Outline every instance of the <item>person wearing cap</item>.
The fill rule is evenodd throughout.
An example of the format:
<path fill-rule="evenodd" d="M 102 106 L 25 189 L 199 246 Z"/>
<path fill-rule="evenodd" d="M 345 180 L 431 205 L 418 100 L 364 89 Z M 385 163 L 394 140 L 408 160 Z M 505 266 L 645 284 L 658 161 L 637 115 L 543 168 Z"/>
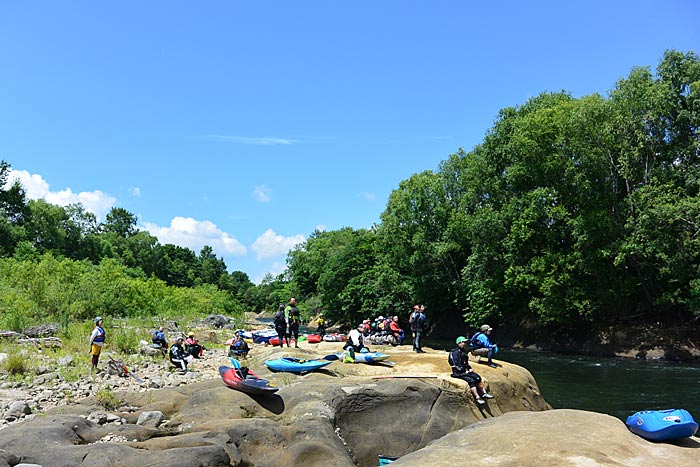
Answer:
<path fill-rule="evenodd" d="M 170 346 L 169 355 L 170 362 L 177 367 L 184 373 L 187 371 L 187 364 L 191 361 L 192 357 L 183 347 L 183 337 L 178 337 L 175 343 Z"/>
<path fill-rule="evenodd" d="M 344 360 L 345 363 L 354 363 L 355 357 L 355 352 L 361 352 L 362 348 L 364 348 L 364 339 L 363 335 L 364 329 L 364 325 L 360 324 L 356 328 L 352 330 L 348 333 L 348 337 L 344 346 L 343 349 L 347 350 L 347 354 Z"/>
<path fill-rule="evenodd" d="M 497 345 L 491 342 L 490 337 L 492 329 L 487 323 L 481 326 L 480 331 L 473 335 L 469 343 L 472 355 L 479 356 L 486 356 L 488 360 L 487 365 L 493 368 L 497 368 L 497 365 L 493 363 L 492 358 L 498 351 Z"/>
<path fill-rule="evenodd" d="M 94 327 L 90 337 L 90 352 L 92 356 L 92 370 L 96 372 L 103 344 L 104 344 L 106 336 L 103 326 L 103 320 L 100 316 L 94 318 Z"/>
<path fill-rule="evenodd" d="M 492 399 L 495 397 L 486 392 L 483 386 L 482 378 L 472 369 L 469 363 L 467 345 L 468 341 L 465 337 L 461 336 L 456 339 L 457 347 L 450 351 L 448 358 L 448 362 L 452 369 L 451 377 L 461 379 L 467 382 L 472 393 L 479 405 L 486 404 L 485 399 Z"/>
<path fill-rule="evenodd" d="M 203 354 L 204 348 L 195 337 L 194 332 L 189 332 L 186 341 L 185 339 L 185 344 L 187 351 L 192 357 L 196 358 L 200 358 Z"/>

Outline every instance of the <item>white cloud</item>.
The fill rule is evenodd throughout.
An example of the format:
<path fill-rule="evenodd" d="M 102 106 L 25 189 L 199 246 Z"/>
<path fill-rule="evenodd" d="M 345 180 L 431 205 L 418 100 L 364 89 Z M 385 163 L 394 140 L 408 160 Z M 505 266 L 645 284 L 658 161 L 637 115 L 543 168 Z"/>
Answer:
<path fill-rule="evenodd" d="M 157 237 L 160 244 L 172 244 L 189 248 L 198 253 L 204 245 L 209 245 L 217 253 L 223 256 L 232 255 L 241 256 L 247 254 L 247 249 L 239 241 L 220 229 L 210 221 L 199 221 L 192 218 L 178 217 L 173 217 L 169 227 L 162 227 L 152 223 L 145 223 L 144 228 L 151 234 Z"/>
<path fill-rule="evenodd" d="M 326 225 L 320 224 L 316 226 L 315 230 L 321 232 L 325 232 L 327 229 Z"/>
<path fill-rule="evenodd" d="M 140 197 L 141 195 L 141 191 L 139 187 L 131 187 L 133 188 L 129 188 L 129 190 L 130 194 L 134 197 Z"/>
<path fill-rule="evenodd" d="M 368 201 L 373 201 L 376 199 L 376 195 L 373 193 L 365 192 L 363 192 L 359 195 L 363 198 Z"/>
<path fill-rule="evenodd" d="M 295 246 L 305 241 L 305 236 L 300 234 L 290 237 L 286 237 L 276 234 L 272 229 L 268 229 L 259 237 L 255 241 L 250 248 L 256 252 L 256 256 L 258 260 L 262 259 L 279 257 L 285 255 Z"/>
<path fill-rule="evenodd" d="M 69 188 L 59 191 L 51 191 L 48 183 L 43 179 L 41 175 L 33 174 L 23 170 L 12 170 L 9 175 L 8 180 L 13 181 L 17 178 L 25 188 L 28 199 L 43 199 L 49 203 L 61 206 L 66 206 L 74 203 L 78 203 L 82 204 L 86 211 L 95 214 L 98 220 L 102 220 L 116 203 L 116 198 L 99 190 L 88 192 L 75 193 Z"/>
<path fill-rule="evenodd" d="M 205 138 L 212 140 L 232 143 L 254 145 L 291 145 L 299 142 L 298 140 L 276 137 L 249 137 L 239 136 L 217 135 L 205 135 Z"/>
<path fill-rule="evenodd" d="M 257 201 L 266 203 L 271 201 L 272 190 L 265 185 L 261 185 L 254 187 L 253 194 L 254 197 Z"/>

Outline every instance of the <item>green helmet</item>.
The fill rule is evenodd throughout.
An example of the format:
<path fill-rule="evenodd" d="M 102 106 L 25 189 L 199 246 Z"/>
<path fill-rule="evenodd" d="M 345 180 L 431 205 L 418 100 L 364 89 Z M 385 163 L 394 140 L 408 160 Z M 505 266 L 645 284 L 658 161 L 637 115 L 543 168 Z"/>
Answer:
<path fill-rule="evenodd" d="M 466 342 L 467 340 L 464 336 L 460 336 L 456 339 L 456 343 L 458 344 L 462 342 Z"/>

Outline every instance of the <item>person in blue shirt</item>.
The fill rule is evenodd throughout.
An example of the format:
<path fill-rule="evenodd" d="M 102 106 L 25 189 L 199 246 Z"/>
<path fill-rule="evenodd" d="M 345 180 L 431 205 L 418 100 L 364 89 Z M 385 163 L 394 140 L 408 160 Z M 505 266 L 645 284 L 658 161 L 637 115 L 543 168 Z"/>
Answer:
<path fill-rule="evenodd" d="M 492 329 L 487 323 L 481 326 L 480 331 L 473 335 L 469 344 L 472 355 L 479 356 L 486 356 L 488 360 L 487 365 L 493 368 L 497 368 L 497 365 L 493 363 L 492 358 L 498 351 L 497 345 L 491 342 L 490 337 Z"/>
<path fill-rule="evenodd" d="M 161 349 L 167 350 L 168 349 L 168 345 L 164 331 L 164 327 L 162 325 L 154 334 L 152 338 L 152 343 L 160 345 Z"/>

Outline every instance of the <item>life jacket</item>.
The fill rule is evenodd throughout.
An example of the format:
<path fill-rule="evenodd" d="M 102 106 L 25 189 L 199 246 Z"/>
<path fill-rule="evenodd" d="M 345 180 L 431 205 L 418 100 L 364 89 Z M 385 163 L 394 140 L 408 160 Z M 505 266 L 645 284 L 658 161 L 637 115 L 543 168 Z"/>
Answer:
<path fill-rule="evenodd" d="M 283 310 L 280 310 L 274 315 L 273 322 L 276 328 L 282 328 L 286 327 L 284 312 Z"/>
<path fill-rule="evenodd" d="M 411 329 L 414 331 L 418 330 L 421 331 L 424 329 L 426 322 L 426 315 L 420 311 L 416 311 L 412 316 L 411 323 L 412 324 Z"/>
<path fill-rule="evenodd" d="M 482 345 L 478 338 L 479 334 L 480 335 L 484 333 L 480 331 L 476 333 L 471 337 L 469 344 L 470 349 L 477 349 L 482 347 Z"/>
<path fill-rule="evenodd" d="M 386 318 L 383 324 L 383 329 L 386 334 L 390 334 L 392 333 L 391 328 L 391 323 L 394 321 L 390 318 Z"/>
<path fill-rule="evenodd" d="M 103 328 L 99 326 L 97 326 L 97 330 L 98 332 L 96 336 L 93 340 L 93 343 L 101 343 L 105 341 L 105 336 L 106 336 L 105 332 Z"/>

